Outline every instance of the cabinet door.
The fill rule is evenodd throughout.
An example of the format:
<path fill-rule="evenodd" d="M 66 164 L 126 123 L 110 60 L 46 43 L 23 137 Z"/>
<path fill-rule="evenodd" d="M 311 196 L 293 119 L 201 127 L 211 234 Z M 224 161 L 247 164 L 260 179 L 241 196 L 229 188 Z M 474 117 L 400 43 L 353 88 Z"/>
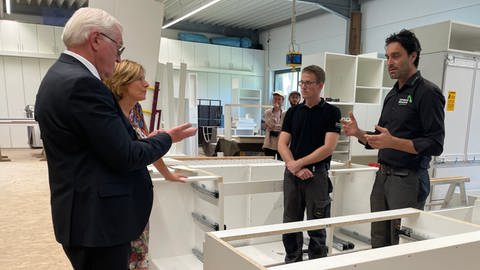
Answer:
<path fill-rule="evenodd" d="M 182 63 L 186 63 L 188 68 L 189 67 L 194 66 L 195 62 L 195 43 L 191 42 L 187 42 L 183 41 L 182 44 Z"/>
<path fill-rule="evenodd" d="M 209 99 L 220 99 L 219 86 L 219 74 L 217 73 L 207 73 L 207 92 Z"/>
<path fill-rule="evenodd" d="M 254 71 L 254 50 L 248 49 L 242 49 L 243 51 L 243 58 L 242 69 L 245 70 L 250 71 Z"/>
<path fill-rule="evenodd" d="M 168 52 L 169 44 L 169 39 L 163 38 L 161 38 L 160 45 L 159 58 L 159 62 L 161 63 L 165 63 L 169 61 L 169 50 Z"/>
<path fill-rule="evenodd" d="M 220 68 L 227 69 L 232 69 L 232 58 L 231 47 L 223 46 L 219 46 L 219 50 L 220 58 L 219 60 L 220 64 Z"/>
<path fill-rule="evenodd" d="M 55 26 L 54 29 L 54 37 L 55 51 L 56 53 L 60 53 L 64 51 L 65 50 L 65 46 L 62 39 L 63 27 L 59 27 Z"/>
<path fill-rule="evenodd" d="M 25 99 L 25 105 L 34 105 L 36 97 L 40 83 L 40 70 L 39 59 L 35 58 L 30 58 L 24 57 L 26 58 L 21 58 L 23 78 L 24 91 Z"/>
<path fill-rule="evenodd" d="M 169 39 L 165 39 L 169 41 L 167 42 L 168 58 L 168 62 L 170 62 L 175 66 L 179 66 L 181 61 L 182 53 L 182 41 Z"/>
<path fill-rule="evenodd" d="M 38 47 L 37 34 L 36 25 L 32 24 L 23 24 L 23 23 L 18 25 L 21 48 L 22 53 L 23 52 L 34 53 L 38 53 Z"/>
<path fill-rule="evenodd" d="M 264 62 L 265 52 L 261 50 L 249 50 L 253 55 L 254 60 L 253 65 L 253 71 L 258 75 L 263 76 L 265 72 Z"/>
<path fill-rule="evenodd" d="M 54 27 L 45 25 L 37 25 L 37 32 L 38 48 L 38 52 L 40 53 L 51 54 L 55 54 L 56 52 L 55 35 Z"/>
<path fill-rule="evenodd" d="M 232 63 L 232 69 L 237 70 L 242 70 L 243 68 L 243 50 L 245 49 L 232 47 L 231 49 L 232 57 L 231 59 Z"/>
<path fill-rule="evenodd" d="M 467 154 L 467 159 L 476 161 L 480 160 L 480 100 L 480 72 L 478 69 L 476 72 L 475 84 L 473 93 L 471 115 L 470 121 L 468 141 Z"/>
<path fill-rule="evenodd" d="M 1 46 L 3 51 L 7 51 L 16 52 L 20 51 L 19 39 L 18 28 L 18 23 L 14 21 L 4 20 L 0 20 L 0 25 L 1 29 L 0 30 L 1 36 L 0 40 Z"/>
<path fill-rule="evenodd" d="M 215 45 L 208 45 L 208 58 L 210 65 L 211 68 L 219 68 L 220 66 L 220 61 L 219 56 L 220 58 L 219 47 L 221 46 Z"/>
<path fill-rule="evenodd" d="M 22 66 L 20 57 L 4 57 L 5 75 L 5 83 L 7 96 L 8 112 L 8 117 L 13 118 L 24 118 L 25 114 L 24 110 L 25 106 L 25 99 L 23 81 Z M 27 130 L 25 126 L 12 126 L 10 129 L 12 147 L 20 147 L 18 148 L 28 147 Z"/>
<path fill-rule="evenodd" d="M 474 73 L 473 68 L 459 66 L 447 65 L 444 77 L 444 94 L 446 98 L 448 102 L 448 92 L 453 91 L 456 93 L 454 101 L 454 107 L 451 111 L 446 105 L 445 122 L 445 133 L 444 150 L 441 156 L 447 161 L 464 161 L 466 152 L 467 130 L 468 119 L 470 104 L 472 85 Z"/>
<path fill-rule="evenodd" d="M 232 76 L 229 74 L 220 74 L 219 77 L 219 89 L 220 99 L 222 100 L 222 104 L 229 104 L 233 103 L 232 98 L 232 86 L 231 88 L 232 80 Z"/>
<path fill-rule="evenodd" d="M 195 43 L 195 60 L 193 66 L 198 67 L 210 67 L 209 56 L 209 45 L 207 44 L 199 43 Z"/>
<path fill-rule="evenodd" d="M 210 99 L 210 97 L 208 95 L 208 77 L 206 72 L 199 72 L 197 73 L 198 83 L 198 87 L 197 98 L 200 99 Z"/>

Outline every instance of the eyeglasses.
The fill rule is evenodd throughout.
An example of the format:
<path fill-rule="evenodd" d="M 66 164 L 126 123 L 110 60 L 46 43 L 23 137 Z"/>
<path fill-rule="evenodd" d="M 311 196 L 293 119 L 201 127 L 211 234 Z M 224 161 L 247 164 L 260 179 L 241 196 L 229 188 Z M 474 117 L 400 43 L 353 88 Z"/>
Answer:
<path fill-rule="evenodd" d="M 314 84 L 319 82 L 315 81 L 299 81 L 298 84 L 300 86 L 304 85 L 308 87 L 309 86 L 313 85 Z"/>
<path fill-rule="evenodd" d="M 117 45 L 117 56 L 118 54 L 119 58 L 125 49 L 125 46 L 124 46 L 120 44 L 116 41 L 104 33 L 100 32 L 99 34 L 105 37 Z"/>

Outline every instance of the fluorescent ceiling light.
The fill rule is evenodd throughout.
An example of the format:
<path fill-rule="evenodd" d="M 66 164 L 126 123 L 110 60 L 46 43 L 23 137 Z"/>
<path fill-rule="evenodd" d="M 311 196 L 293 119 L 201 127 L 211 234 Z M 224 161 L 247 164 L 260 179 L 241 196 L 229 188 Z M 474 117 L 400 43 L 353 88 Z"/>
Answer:
<path fill-rule="evenodd" d="M 187 18 L 209 7 L 221 1 L 222 0 L 214 0 L 210 2 L 188 13 L 182 16 L 181 17 L 170 22 L 165 25 L 162 26 L 162 29 L 165 29 Z"/>
<path fill-rule="evenodd" d="M 5 1 L 6 5 L 6 12 L 7 14 L 11 14 L 11 5 L 10 1 L 12 0 L 7 0 Z"/>

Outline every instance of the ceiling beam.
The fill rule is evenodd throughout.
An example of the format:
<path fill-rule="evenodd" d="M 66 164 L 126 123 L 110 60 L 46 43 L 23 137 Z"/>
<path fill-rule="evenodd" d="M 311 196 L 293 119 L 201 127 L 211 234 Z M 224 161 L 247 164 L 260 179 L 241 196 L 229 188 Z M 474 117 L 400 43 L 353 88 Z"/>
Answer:
<path fill-rule="evenodd" d="M 351 15 L 351 12 L 355 10 L 358 11 L 360 10 L 360 5 L 359 0 L 297 0 L 299 1 L 313 3 L 317 4 L 320 8 L 331 13 L 339 16 L 344 18 L 345 19 L 350 19 Z"/>
<path fill-rule="evenodd" d="M 320 10 L 313 11 L 300 15 L 296 16 L 296 22 L 297 22 L 309 19 L 326 13 L 326 11 L 319 9 Z M 291 25 L 291 18 L 280 21 L 273 24 L 268 25 L 258 30 L 260 31 L 264 31 L 283 26 L 287 25 Z"/>

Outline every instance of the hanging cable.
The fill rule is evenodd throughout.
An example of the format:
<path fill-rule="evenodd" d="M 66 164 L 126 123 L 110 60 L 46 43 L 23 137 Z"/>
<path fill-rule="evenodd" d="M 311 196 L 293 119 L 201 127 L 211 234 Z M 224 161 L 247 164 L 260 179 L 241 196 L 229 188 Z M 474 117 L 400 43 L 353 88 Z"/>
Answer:
<path fill-rule="evenodd" d="M 286 64 L 292 68 L 292 70 L 294 70 L 301 65 L 302 58 L 302 54 L 298 51 L 298 45 L 296 49 L 295 46 L 295 34 L 296 12 L 296 0 L 292 0 L 292 8 L 291 29 L 291 38 L 289 47 L 289 51 L 286 56 Z"/>

